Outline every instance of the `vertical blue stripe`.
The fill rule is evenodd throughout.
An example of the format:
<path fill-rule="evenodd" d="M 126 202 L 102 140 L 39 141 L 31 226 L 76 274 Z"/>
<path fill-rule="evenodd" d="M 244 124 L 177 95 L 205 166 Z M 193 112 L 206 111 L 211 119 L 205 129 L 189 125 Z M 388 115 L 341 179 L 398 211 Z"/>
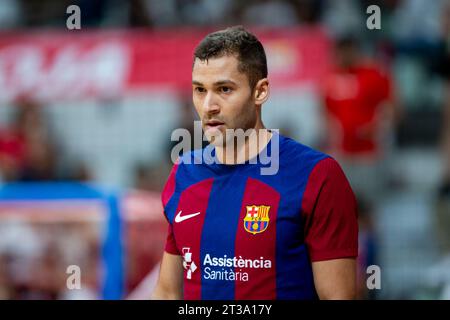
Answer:
<path fill-rule="evenodd" d="M 313 299 L 317 298 L 314 284 L 311 264 L 304 240 L 303 227 L 301 216 L 301 208 L 304 191 L 310 174 L 315 165 L 321 160 L 327 157 L 327 155 L 300 144 L 290 139 L 280 136 L 279 157 L 279 172 L 275 175 L 257 175 L 255 178 L 276 188 L 281 195 L 276 222 L 276 276 L 277 298 L 282 300 L 303 299 Z M 291 176 L 295 174 L 295 180 Z"/>
<path fill-rule="evenodd" d="M 291 188 L 287 185 L 283 185 L 286 189 L 281 191 L 282 196 L 280 202 L 277 227 L 277 246 L 276 250 L 277 280 L 277 299 L 286 300 L 298 299 L 305 300 L 316 299 L 316 294 L 311 263 L 305 242 L 304 241 L 303 228 L 304 228 L 301 216 L 301 208 L 303 199 L 303 195 L 311 172 L 316 164 L 327 156 L 311 149 L 306 149 L 301 155 L 302 160 L 297 163 L 290 161 L 292 159 L 282 159 L 286 162 L 286 168 L 301 164 L 296 170 L 298 178 L 295 185 Z M 287 211 L 295 209 L 296 214 L 292 216 L 292 212 L 286 215 Z M 299 207 L 293 208 L 292 203 L 295 203 Z"/>
<path fill-rule="evenodd" d="M 122 240 L 122 226 L 118 196 L 103 190 L 90 184 L 66 182 L 38 182 L 34 183 L 28 182 L 26 183 L 10 183 L 0 186 L 0 202 L 16 201 L 31 202 L 36 201 L 77 200 L 96 200 L 104 202 L 107 207 L 107 224 L 103 240 L 102 248 L 103 270 L 102 297 L 105 299 L 119 299 L 123 297 L 124 289 L 123 253 Z"/>
<path fill-rule="evenodd" d="M 218 280 L 212 280 L 203 278 L 205 274 L 204 270 L 206 266 L 203 264 L 206 254 L 210 254 L 211 257 L 223 258 L 226 254 L 226 258 L 233 258 L 235 254 L 235 249 L 236 233 L 238 224 L 243 222 L 238 221 L 243 198 L 246 181 L 237 175 L 228 176 L 217 178 L 213 184 L 203 227 L 200 252 L 201 252 L 202 275 L 202 299 L 215 300 L 225 300 L 234 299 L 235 295 L 235 288 L 234 281 Z M 233 267 L 214 267 L 209 266 L 211 270 L 218 271 L 231 270 L 235 271 Z"/>
<path fill-rule="evenodd" d="M 123 298 L 124 290 L 123 254 L 122 237 L 122 224 L 119 206 L 119 201 L 117 195 L 110 195 L 107 199 L 107 203 L 109 211 L 106 234 L 102 252 L 104 264 L 104 278 L 102 292 L 103 290 L 103 298 L 109 300 L 114 300 Z"/>

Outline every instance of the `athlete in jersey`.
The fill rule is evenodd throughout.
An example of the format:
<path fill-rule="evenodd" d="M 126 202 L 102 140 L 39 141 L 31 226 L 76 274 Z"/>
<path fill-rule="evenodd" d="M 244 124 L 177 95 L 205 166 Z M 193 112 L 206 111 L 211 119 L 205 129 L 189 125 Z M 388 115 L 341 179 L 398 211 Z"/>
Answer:
<path fill-rule="evenodd" d="M 210 143 L 206 148 L 184 153 L 176 162 L 162 193 L 164 213 L 169 224 L 168 235 L 158 281 L 151 298 L 160 299 L 345 299 L 354 298 L 356 281 L 355 258 L 357 254 L 357 221 L 355 199 L 349 184 L 337 162 L 325 154 L 314 150 L 263 126 L 261 114 L 262 104 L 268 99 L 269 87 L 266 58 L 262 45 L 255 36 L 240 27 L 234 27 L 208 35 L 195 49 L 192 81 L 194 106 L 201 120 L 204 133 Z M 259 132 L 237 143 L 225 133 L 239 130 Z M 266 171 L 267 167 L 276 170 Z"/>
<path fill-rule="evenodd" d="M 207 164 L 194 164 L 194 157 L 202 157 L 203 149 L 184 155 L 174 167 L 162 195 L 165 214 L 169 223 L 169 233 L 165 249 L 168 253 L 182 255 L 184 260 L 184 299 L 314 299 L 316 295 L 310 261 L 351 257 L 357 256 L 356 236 L 357 232 L 354 195 L 339 166 L 333 159 L 274 132 L 266 149 L 270 151 L 272 139 L 279 139 L 279 169 L 276 175 L 261 175 L 261 167 L 265 161 L 259 161 L 255 164 L 224 165 L 219 163 Z"/>

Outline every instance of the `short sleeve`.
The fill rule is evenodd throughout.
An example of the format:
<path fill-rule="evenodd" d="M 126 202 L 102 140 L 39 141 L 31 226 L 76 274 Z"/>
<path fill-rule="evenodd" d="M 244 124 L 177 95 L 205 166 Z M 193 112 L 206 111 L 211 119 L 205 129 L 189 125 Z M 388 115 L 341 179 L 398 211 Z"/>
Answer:
<path fill-rule="evenodd" d="M 358 228 L 356 200 L 347 178 L 338 163 L 333 158 L 326 158 L 317 163 L 311 172 L 304 192 L 302 204 L 302 214 L 304 225 L 304 238 L 312 262 L 317 261 L 345 258 L 352 258 L 357 257 L 358 251 Z"/>
<path fill-rule="evenodd" d="M 163 189 L 161 196 L 162 206 L 163 204 L 164 215 L 169 224 L 168 229 L 165 247 L 165 251 L 171 254 L 181 255 L 180 254 L 177 248 L 172 224 L 167 216 L 166 209 L 167 204 L 170 200 L 175 191 L 176 181 L 175 182 L 176 173 L 178 168 L 179 162 L 177 161 L 172 168 L 166 183 Z"/>
<path fill-rule="evenodd" d="M 178 159 L 177 161 L 172 168 L 170 172 L 167 180 L 164 186 L 163 190 L 161 194 L 161 199 L 163 207 L 164 209 L 175 191 L 176 181 L 176 174 L 178 169 L 179 163 Z"/>
<path fill-rule="evenodd" d="M 176 245 L 176 243 L 173 231 L 173 227 L 169 222 L 167 237 L 165 247 L 165 251 L 168 253 L 176 255 L 181 255 Z"/>

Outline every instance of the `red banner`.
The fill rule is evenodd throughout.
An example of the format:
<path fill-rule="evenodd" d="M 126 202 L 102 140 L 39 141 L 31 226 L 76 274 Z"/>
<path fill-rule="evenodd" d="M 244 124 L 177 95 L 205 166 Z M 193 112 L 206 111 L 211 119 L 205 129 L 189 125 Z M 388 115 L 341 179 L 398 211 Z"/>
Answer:
<path fill-rule="evenodd" d="M 0 102 L 9 102 L 22 97 L 29 97 L 43 101 L 79 99 L 85 97 L 113 98 L 135 90 L 144 90 L 154 87 L 168 86 L 178 89 L 190 90 L 192 56 L 195 46 L 210 31 L 204 30 L 182 30 L 160 31 L 127 30 L 118 31 L 55 32 L 0 34 Z M 255 33 L 263 43 L 268 57 L 269 77 L 272 84 L 278 86 L 290 86 L 308 82 L 317 82 L 327 67 L 330 42 L 321 29 L 283 29 L 274 31 L 261 30 Z"/>

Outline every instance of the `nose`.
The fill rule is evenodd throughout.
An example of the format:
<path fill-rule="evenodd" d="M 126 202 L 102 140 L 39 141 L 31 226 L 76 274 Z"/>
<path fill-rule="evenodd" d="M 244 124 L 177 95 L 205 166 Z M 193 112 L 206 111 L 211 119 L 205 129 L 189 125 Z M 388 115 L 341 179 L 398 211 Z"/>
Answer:
<path fill-rule="evenodd" d="M 214 94 L 215 93 L 209 92 L 208 92 L 203 102 L 203 109 L 205 113 L 210 114 L 216 114 L 220 112 L 220 107 Z"/>

